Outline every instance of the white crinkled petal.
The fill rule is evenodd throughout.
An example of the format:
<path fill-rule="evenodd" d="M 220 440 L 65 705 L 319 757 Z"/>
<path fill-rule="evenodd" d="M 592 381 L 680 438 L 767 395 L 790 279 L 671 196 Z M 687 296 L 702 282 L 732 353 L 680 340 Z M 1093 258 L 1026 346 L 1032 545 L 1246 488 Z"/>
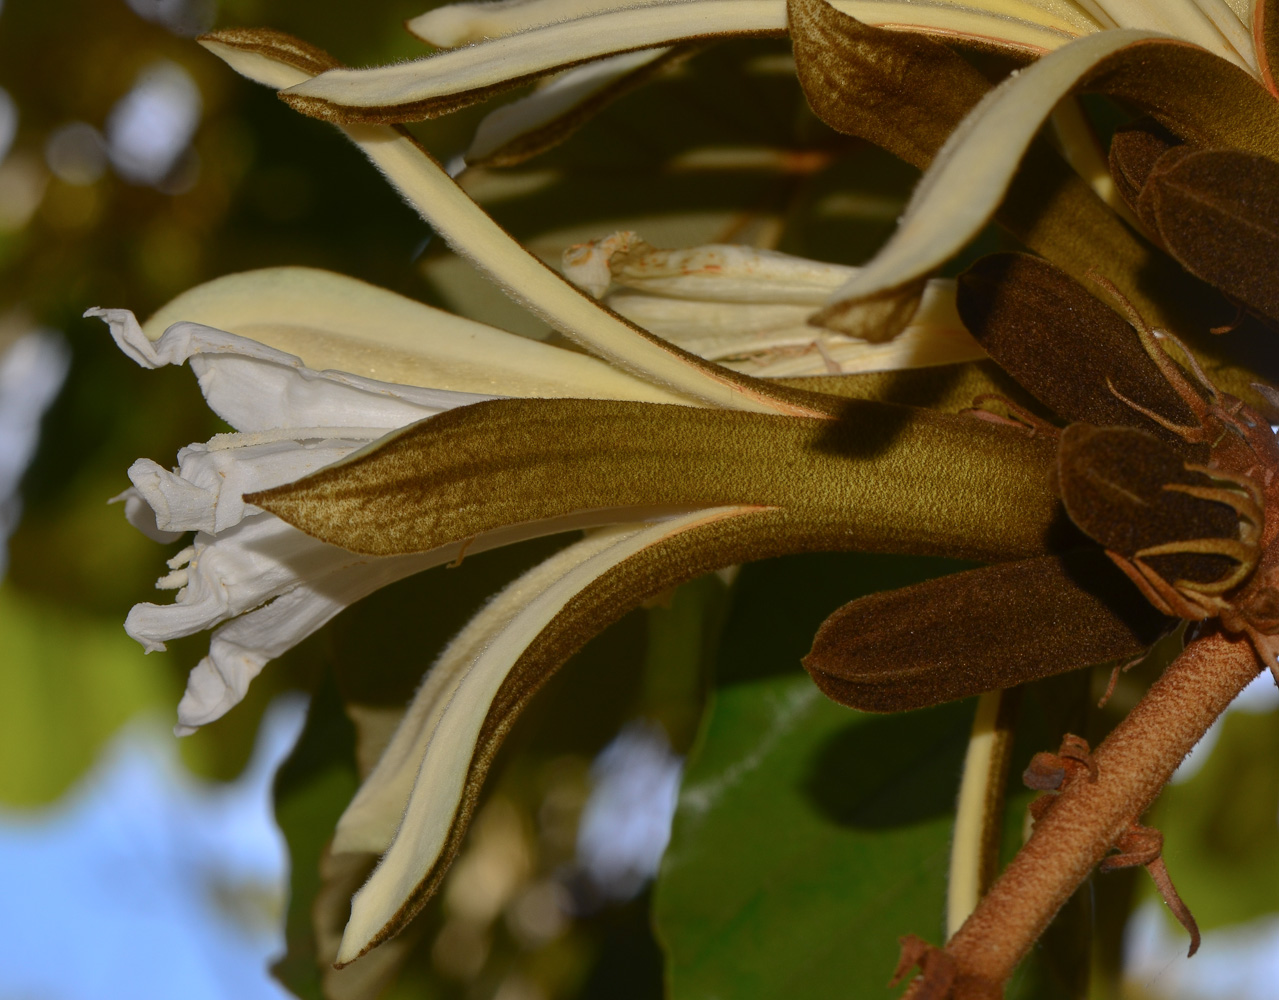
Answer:
<path fill-rule="evenodd" d="M 158 526 L 154 509 L 136 488 L 131 487 L 111 499 L 107 503 L 123 502 L 126 520 L 150 539 L 166 545 L 178 540 L 184 532 L 164 530 Z"/>
<path fill-rule="evenodd" d="M 259 431 L 286 428 L 398 427 L 454 407 L 495 397 L 491 396 L 407 386 L 335 371 L 316 372 L 295 356 L 248 339 L 194 323 L 175 323 L 156 341 L 149 341 L 132 313 L 126 310 L 91 309 L 85 314 L 106 320 L 117 345 L 140 365 L 151 368 L 189 362 L 198 379 L 210 408 L 239 431 Z"/>
<path fill-rule="evenodd" d="M 307 435 L 301 439 L 263 434 L 221 434 L 205 444 L 193 444 L 178 452 L 179 476 L 168 475 L 183 485 L 173 488 L 177 500 L 188 501 L 186 517 L 172 502 L 168 507 L 168 516 L 162 518 L 157 504 L 157 520 L 165 529 L 222 532 L 261 510 L 245 503 L 242 495 L 290 483 L 342 459 L 353 451 L 384 435 L 390 428 L 369 428 L 363 434 L 319 428 L 311 432 L 289 430 L 289 434 Z M 138 489 L 150 502 L 153 496 L 135 480 Z M 167 500 L 167 493 L 157 497 L 156 501 Z M 203 506 L 195 507 L 197 494 Z"/>
<path fill-rule="evenodd" d="M 434 565 L 437 559 L 429 554 L 366 560 L 342 567 L 322 578 L 310 579 L 278 598 L 219 627 L 211 636 L 210 651 L 190 673 L 186 691 L 178 707 L 177 735 L 188 735 L 199 727 L 219 718 L 242 700 L 250 684 L 266 664 L 311 635 L 348 606 L 384 586 Z"/>
<path fill-rule="evenodd" d="M 215 532 L 215 516 L 217 504 L 217 493 L 196 484 L 148 459 L 138 459 L 127 471 L 133 485 L 133 495 L 149 506 L 153 520 L 158 530 L 176 535 L 189 530 Z"/>
<path fill-rule="evenodd" d="M 371 559 L 316 540 L 268 513 L 250 516 L 216 537 L 203 532 L 196 534 L 189 566 L 174 571 L 186 574 L 187 581 L 174 604 L 164 605 L 146 603 L 135 605 L 126 619 L 126 632 L 149 650 L 162 649 L 165 641 L 213 627 L 296 587 L 302 580 L 314 580 L 351 565 L 367 562 Z"/>

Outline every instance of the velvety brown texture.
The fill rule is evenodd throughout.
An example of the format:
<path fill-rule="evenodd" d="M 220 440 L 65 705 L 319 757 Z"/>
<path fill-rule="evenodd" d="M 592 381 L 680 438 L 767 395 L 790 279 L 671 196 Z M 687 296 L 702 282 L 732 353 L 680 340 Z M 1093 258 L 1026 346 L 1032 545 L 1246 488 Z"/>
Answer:
<path fill-rule="evenodd" d="M 1117 189 L 1127 204 L 1140 214 L 1137 208 L 1139 195 L 1157 161 L 1176 141 L 1157 123 L 1147 118 L 1120 129 L 1113 136 L 1108 155 L 1109 169 Z M 1158 230 L 1154 219 L 1141 219 L 1153 233 Z"/>
<path fill-rule="evenodd" d="M 1279 320 L 1279 163 L 1264 156 L 1231 150 L 1188 150 L 1176 157 L 1164 155 L 1152 169 L 1142 199 L 1154 219 L 1165 247 L 1192 273 L 1212 283 L 1232 297 L 1272 319 Z"/>
<path fill-rule="evenodd" d="M 804 664 L 820 689 L 834 700 L 864 711 L 890 712 L 918 708 L 1015 685 L 1075 668 L 1140 655 L 1173 621 L 1155 611 L 1100 550 L 1085 550 L 1069 554 L 990 566 L 859 599 L 834 612 L 821 627 Z"/>
<path fill-rule="evenodd" d="M 1044 417 L 1051 414 L 993 361 L 979 361 L 901 370 L 832 375 L 780 378 L 773 381 L 793 388 L 848 398 L 876 400 L 881 402 L 923 407 L 955 413 L 971 408 L 975 399 L 982 394 L 998 394 Z"/>
<path fill-rule="evenodd" d="M 552 521 L 576 512 L 623 508 L 622 520 L 674 510 L 741 504 L 778 507 L 831 538 L 834 547 L 1000 560 L 1041 554 L 1062 544 L 1060 507 L 1049 487 L 1052 441 L 966 417 L 866 401 L 843 400 L 840 419 L 797 418 L 643 403 L 568 399 L 496 400 L 452 410 L 394 433 L 352 458 L 296 482 L 246 498 L 321 539 L 373 556 L 430 550 L 509 525 Z"/>
<path fill-rule="evenodd" d="M 1100 93 L 1122 100 L 1151 117 L 1190 144 L 1202 147 L 1226 146 L 1269 156 L 1279 155 L 1279 102 L 1244 70 L 1188 42 L 1166 39 L 1149 39 L 1135 43 L 1101 60 L 1081 81 L 1077 92 Z"/>
<path fill-rule="evenodd" d="M 820 0 L 788 0 L 788 22 L 793 43 L 798 77 L 808 102 L 819 118 L 836 131 L 868 140 L 920 169 L 927 167 L 953 129 L 989 89 L 991 85 L 971 64 L 942 44 L 920 33 L 885 30 L 861 23 Z"/>
<path fill-rule="evenodd" d="M 312 75 L 317 75 L 330 69 L 341 68 L 343 64 L 326 51 L 286 33 L 272 29 L 231 28 L 212 32 L 200 36 L 199 40 L 211 42 L 246 51 L 257 52 L 270 59 L 290 65 Z"/>
<path fill-rule="evenodd" d="M 1097 427 L 1087 424 L 1073 424 L 1062 433 L 1058 456 L 1058 482 L 1067 512 L 1078 527 L 1109 550 L 1130 557 L 1142 549 L 1170 542 L 1207 538 L 1235 538 L 1239 535 L 1238 515 L 1230 506 L 1165 488 L 1169 483 L 1211 488 L 1215 485 L 1209 477 L 1186 469 L 1183 456 L 1145 431 L 1121 427 Z M 1233 568 L 1233 561 L 1221 555 L 1167 555 L 1149 558 L 1150 565 L 1170 580 L 1182 578 L 1205 582 L 1219 579 Z"/>
<path fill-rule="evenodd" d="M 960 981 L 969 976 L 995 984 L 996 991 L 983 996 L 1000 996 L 1004 984 L 1064 904 L 1139 817 L 1148 810 L 1176 768 L 1240 691 L 1255 679 L 1260 665 L 1249 642 L 1212 629 L 1190 643 L 1139 703 L 1092 754 L 1098 779 L 1073 781 L 1058 796 L 1051 810 L 1033 826 L 1033 834 L 945 948 L 958 965 Z M 901 1000 L 918 1000 L 920 993 L 908 989 Z"/>
<path fill-rule="evenodd" d="M 958 278 L 957 306 L 966 327 L 1004 370 L 1032 395 L 1064 419 L 1098 424 L 1143 427 L 1172 443 L 1182 441 L 1124 403 L 1110 388 L 1179 425 L 1195 424 L 1194 414 L 1168 383 L 1144 349 L 1136 331 L 1122 316 L 1061 270 L 1046 261 L 1023 254 L 1003 253 L 983 257 Z"/>

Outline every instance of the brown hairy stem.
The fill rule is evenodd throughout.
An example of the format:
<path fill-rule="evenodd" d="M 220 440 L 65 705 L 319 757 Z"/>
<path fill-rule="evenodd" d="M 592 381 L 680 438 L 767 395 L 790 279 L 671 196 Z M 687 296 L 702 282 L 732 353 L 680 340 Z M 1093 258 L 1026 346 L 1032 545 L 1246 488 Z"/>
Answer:
<path fill-rule="evenodd" d="M 1132 711 L 1094 752 L 1098 780 L 1070 782 L 1036 826 L 1031 837 L 944 950 L 955 962 L 954 1000 L 991 1000 L 1002 995 L 1003 984 L 1074 891 L 1151 804 L 1178 765 L 1240 691 L 1253 680 L 1261 667 L 1250 643 L 1214 628 L 1192 641 Z M 904 1000 L 919 1000 L 927 987 L 923 979 L 916 979 Z"/>

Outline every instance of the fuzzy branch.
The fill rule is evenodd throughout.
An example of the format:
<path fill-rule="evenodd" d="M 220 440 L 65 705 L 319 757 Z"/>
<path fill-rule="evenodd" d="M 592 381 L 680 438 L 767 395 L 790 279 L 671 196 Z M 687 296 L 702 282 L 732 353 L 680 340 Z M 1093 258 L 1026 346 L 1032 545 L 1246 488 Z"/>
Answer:
<path fill-rule="evenodd" d="M 1072 781 L 1035 827 L 1031 837 L 944 950 L 956 967 L 951 993 L 954 1000 L 994 1000 L 1002 995 L 1004 983 L 1065 902 L 1130 827 L 1148 809 L 1178 765 L 1240 691 L 1255 678 L 1260 666 L 1250 643 L 1213 629 L 1191 642 L 1137 706 L 1096 750 L 1097 781 Z M 903 1000 L 920 1000 L 930 992 L 925 976 L 915 981 Z"/>

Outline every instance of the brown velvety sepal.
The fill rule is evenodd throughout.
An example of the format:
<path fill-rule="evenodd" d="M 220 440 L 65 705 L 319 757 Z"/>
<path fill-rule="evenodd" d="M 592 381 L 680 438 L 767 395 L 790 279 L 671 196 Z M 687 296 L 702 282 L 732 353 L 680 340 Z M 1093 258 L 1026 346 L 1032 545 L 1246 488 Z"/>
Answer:
<path fill-rule="evenodd" d="M 1181 439 L 1155 425 L 1121 400 L 1117 393 L 1179 425 L 1195 423 L 1195 416 L 1163 377 L 1127 321 L 1078 282 L 1047 261 L 1023 254 L 1001 253 L 981 258 L 958 278 L 957 310 L 966 326 L 997 363 L 1043 404 L 1068 421 L 1151 428 L 1166 441 L 1181 443 Z"/>
<path fill-rule="evenodd" d="M 1140 216 L 1138 208 L 1139 196 L 1158 159 L 1179 141 L 1152 119 L 1144 118 L 1116 131 L 1111 142 L 1108 159 L 1109 169 L 1117 189 L 1127 204 Z M 1156 229 L 1154 219 L 1141 218 L 1153 233 Z"/>
<path fill-rule="evenodd" d="M 1238 301 L 1272 319 L 1279 320 L 1279 188 L 1279 164 L 1264 156 L 1228 149 L 1192 150 L 1176 149 L 1160 158 L 1149 174 L 1141 199 L 1145 214 L 1152 216 L 1164 246 L 1188 271 L 1213 284 Z"/>
<path fill-rule="evenodd" d="M 1084 666 L 1138 655 L 1171 626 L 1172 620 L 1156 612 L 1099 550 L 1091 550 L 989 566 L 862 598 L 839 609 L 822 624 L 804 664 L 818 687 L 832 699 L 863 711 L 889 712 L 914 709 L 1011 686 Z"/>
<path fill-rule="evenodd" d="M 1238 538 L 1239 516 L 1230 506 L 1167 487 L 1212 488 L 1216 483 L 1203 473 L 1187 469 L 1183 455 L 1145 431 L 1124 427 L 1100 427 L 1076 423 L 1063 431 L 1058 450 L 1058 483 L 1067 512 L 1078 527 L 1109 550 L 1128 558 L 1157 545 L 1203 538 Z M 1221 555 L 1181 554 L 1152 556 L 1147 560 L 1155 570 L 1169 579 L 1185 579 L 1206 583 L 1222 578 L 1233 568 L 1233 561 Z"/>
<path fill-rule="evenodd" d="M 894 31 L 865 24 L 819 0 L 789 0 L 788 21 L 795 52 L 798 79 L 814 114 L 836 131 L 868 140 L 920 169 L 926 168 L 953 129 L 992 86 L 971 64 L 939 42 L 921 33 Z"/>

